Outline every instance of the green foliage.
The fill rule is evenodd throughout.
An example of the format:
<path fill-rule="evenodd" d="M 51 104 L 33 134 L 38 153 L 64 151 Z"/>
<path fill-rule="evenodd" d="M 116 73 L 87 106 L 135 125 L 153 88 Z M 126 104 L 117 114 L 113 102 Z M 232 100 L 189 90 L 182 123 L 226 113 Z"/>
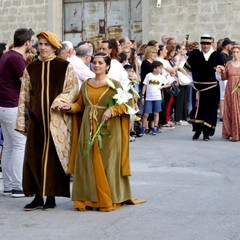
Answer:
<path fill-rule="evenodd" d="M 116 103 L 116 100 L 112 98 L 110 98 L 107 106 L 109 109 L 112 105 L 113 107 Z"/>
<path fill-rule="evenodd" d="M 83 158 L 85 158 L 89 153 L 94 143 L 95 138 L 97 138 L 100 151 L 102 150 L 102 146 L 103 146 L 102 142 L 102 138 L 103 136 L 107 136 L 111 137 L 112 135 L 109 131 L 106 125 L 102 125 L 105 123 L 102 122 L 98 127 L 98 128 L 95 133 L 95 134 L 90 137 L 90 140 L 88 145 L 83 155 Z"/>

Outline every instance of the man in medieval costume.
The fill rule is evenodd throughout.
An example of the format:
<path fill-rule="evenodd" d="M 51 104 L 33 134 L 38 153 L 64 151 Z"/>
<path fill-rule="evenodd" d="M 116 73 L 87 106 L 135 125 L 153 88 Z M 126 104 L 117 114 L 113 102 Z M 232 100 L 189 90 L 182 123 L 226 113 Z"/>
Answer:
<path fill-rule="evenodd" d="M 50 32 L 41 32 L 37 35 L 38 41 L 39 57 L 26 68 L 24 72 L 19 101 L 19 109 L 16 129 L 27 135 L 26 147 L 23 171 L 23 190 L 26 196 L 35 196 L 32 202 L 28 204 L 23 209 L 27 211 L 34 210 L 38 208 L 48 209 L 56 207 L 55 196 L 70 197 L 70 190 L 69 175 L 67 174 L 70 152 L 70 147 L 71 141 L 69 132 L 71 131 L 72 125 L 71 116 L 64 115 L 59 111 L 53 110 L 51 106 L 55 98 L 61 96 L 61 99 L 70 102 L 74 102 L 77 98 L 79 89 L 77 76 L 69 62 L 55 56 L 55 50 L 61 47 L 60 41 L 54 33 Z M 46 196 L 46 200 L 44 204 L 44 196 Z"/>
<path fill-rule="evenodd" d="M 192 111 L 190 115 L 190 121 L 192 122 L 194 134 L 192 139 L 197 140 L 203 132 L 203 140 L 208 141 L 210 140 L 210 136 L 213 136 L 215 131 L 217 120 L 217 112 L 219 104 L 220 98 L 219 84 L 215 75 L 217 65 L 221 65 L 221 59 L 219 53 L 214 50 L 211 44 L 213 39 L 208 35 L 202 35 L 201 38 L 201 49 L 197 49 L 191 52 L 185 64 L 184 69 L 192 73 L 193 82 L 193 86 L 192 103 L 193 107 Z"/>

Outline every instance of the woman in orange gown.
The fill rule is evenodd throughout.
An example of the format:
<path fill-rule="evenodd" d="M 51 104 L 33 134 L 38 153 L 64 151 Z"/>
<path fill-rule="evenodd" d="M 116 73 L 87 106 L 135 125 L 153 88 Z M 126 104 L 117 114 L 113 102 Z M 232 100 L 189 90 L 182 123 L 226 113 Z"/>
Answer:
<path fill-rule="evenodd" d="M 58 107 L 71 113 L 82 113 L 81 123 L 79 137 L 76 150 L 72 198 L 74 202 L 74 208 L 81 211 L 89 209 L 97 209 L 105 212 L 114 210 L 122 206 L 126 203 L 130 203 L 134 204 L 144 202 L 144 201 L 133 199 L 131 195 L 131 191 L 129 179 L 130 174 L 129 157 L 129 115 L 125 114 L 127 107 L 123 104 L 109 107 L 109 100 L 116 94 L 116 90 L 110 87 L 107 82 L 111 81 L 116 88 L 120 88 L 120 83 L 114 80 L 107 79 L 107 73 L 111 59 L 107 54 L 99 52 L 94 55 L 92 68 L 96 75 L 96 77 L 88 80 L 82 84 L 78 100 L 74 103 L 60 103 Z M 92 136 L 96 133 L 99 124 L 103 122 L 105 126 L 101 128 L 101 140 L 102 144 L 99 144 L 99 139 L 96 137 L 90 151 L 85 154 Z"/>

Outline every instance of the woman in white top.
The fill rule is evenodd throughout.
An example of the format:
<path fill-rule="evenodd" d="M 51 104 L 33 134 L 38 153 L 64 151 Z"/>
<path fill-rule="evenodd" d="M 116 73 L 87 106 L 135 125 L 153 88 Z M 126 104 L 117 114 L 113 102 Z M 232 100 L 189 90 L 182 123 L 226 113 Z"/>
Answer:
<path fill-rule="evenodd" d="M 188 101 L 187 103 L 188 95 L 188 88 L 192 86 L 188 85 L 181 85 L 180 81 L 179 84 L 180 91 L 179 93 L 175 98 L 175 104 L 174 119 L 177 125 L 183 126 L 184 125 L 188 125 L 187 119 L 188 111 Z M 186 61 L 186 48 L 184 44 L 180 45 L 179 43 L 176 47 L 176 55 L 174 58 L 174 62 L 180 63 L 179 64 L 179 69 L 183 68 L 184 65 Z"/>

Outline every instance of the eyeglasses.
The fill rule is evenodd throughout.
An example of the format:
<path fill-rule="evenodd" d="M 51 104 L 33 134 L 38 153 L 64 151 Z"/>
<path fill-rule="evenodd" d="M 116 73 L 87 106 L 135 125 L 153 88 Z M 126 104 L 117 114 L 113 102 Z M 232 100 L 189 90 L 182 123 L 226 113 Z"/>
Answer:
<path fill-rule="evenodd" d="M 158 52 L 152 52 L 150 53 L 155 53 L 156 54 Z"/>

